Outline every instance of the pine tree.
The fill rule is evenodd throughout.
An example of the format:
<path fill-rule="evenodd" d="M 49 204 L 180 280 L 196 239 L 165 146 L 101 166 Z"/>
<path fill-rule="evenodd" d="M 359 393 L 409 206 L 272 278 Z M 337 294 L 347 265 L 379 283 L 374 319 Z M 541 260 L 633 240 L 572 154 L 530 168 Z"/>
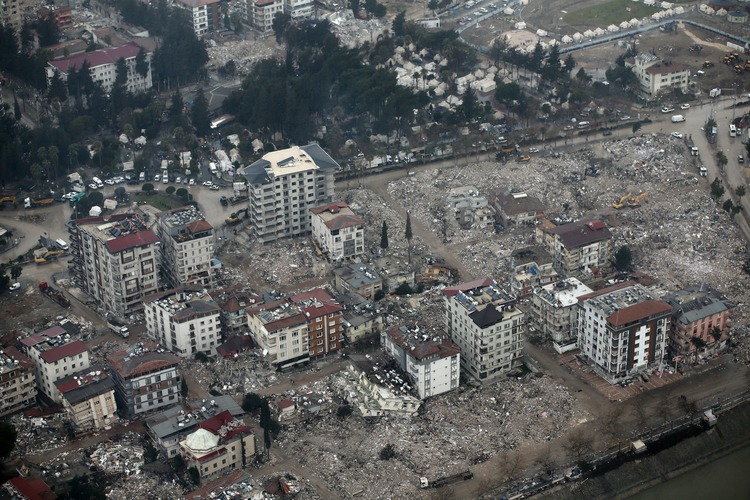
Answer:
<path fill-rule="evenodd" d="M 405 233 L 405 237 L 408 243 L 408 263 L 411 264 L 411 243 L 413 235 L 411 224 L 410 215 L 407 211 L 406 228 Z"/>
<path fill-rule="evenodd" d="M 191 108 L 191 120 L 198 136 L 206 136 L 210 131 L 210 120 L 209 116 L 208 103 L 203 90 L 201 86 L 197 92 L 196 96 Z"/>
<path fill-rule="evenodd" d="M 380 248 L 384 250 L 388 248 L 389 244 L 388 239 L 388 230 L 387 225 L 385 221 L 383 221 L 383 223 L 381 233 L 381 237 Z"/>

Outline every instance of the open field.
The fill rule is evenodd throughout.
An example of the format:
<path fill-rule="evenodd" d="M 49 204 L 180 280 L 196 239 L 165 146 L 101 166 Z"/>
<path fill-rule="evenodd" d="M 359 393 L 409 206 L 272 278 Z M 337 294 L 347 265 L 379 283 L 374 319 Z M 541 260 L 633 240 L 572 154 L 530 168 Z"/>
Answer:
<path fill-rule="evenodd" d="M 641 3 L 636 3 L 631 0 L 612 0 L 608 2 L 596 4 L 569 12 L 563 16 L 564 22 L 577 28 L 588 28 L 605 27 L 611 24 L 618 24 L 624 21 L 628 21 L 634 18 L 639 18 L 648 17 L 662 9 L 657 6 L 648 6 Z"/>

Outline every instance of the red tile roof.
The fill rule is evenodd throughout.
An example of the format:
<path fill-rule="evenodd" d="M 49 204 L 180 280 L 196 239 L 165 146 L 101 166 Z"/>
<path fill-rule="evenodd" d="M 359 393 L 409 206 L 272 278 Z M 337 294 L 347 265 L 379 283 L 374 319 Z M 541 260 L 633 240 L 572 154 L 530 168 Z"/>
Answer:
<path fill-rule="evenodd" d="M 277 406 L 279 410 L 283 410 L 289 408 L 293 408 L 295 405 L 294 401 L 290 399 L 281 399 L 277 404 Z"/>
<path fill-rule="evenodd" d="M 607 318 L 608 323 L 614 326 L 622 326 L 646 318 L 661 314 L 664 315 L 670 315 L 672 308 L 668 303 L 660 300 L 649 300 L 624 308 L 617 310 Z"/>
<path fill-rule="evenodd" d="M 353 227 L 364 226 L 364 220 L 360 216 L 353 214 L 343 214 L 325 222 L 326 227 L 330 230 L 338 230 L 343 229 L 349 227 Z"/>
<path fill-rule="evenodd" d="M 23 499 L 32 500 L 50 500 L 58 498 L 55 493 L 51 491 L 50 487 L 41 479 L 32 477 L 25 477 L 17 476 L 8 481 L 16 491 L 20 494 Z"/>
<path fill-rule="evenodd" d="M 53 363 L 67 357 L 71 357 L 87 352 L 87 347 L 81 340 L 77 340 L 48 350 L 41 353 L 41 358 L 47 363 Z"/>
<path fill-rule="evenodd" d="M 310 212 L 316 215 L 325 212 L 329 212 L 334 214 L 340 212 L 342 208 L 347 208 L 350 206 L 344 202 L 333 202 L 328 204 L 311 208 Z"/>
<path fill-rule="evenodd" d="M 317 288 L 310 291 L 304 292 L 290 297 L 291 301 L 299 306 L 305 313 L 308 318 L 315 318 L 343 311 L 343 307 L 337 303 L 333 297 L 323 288 Z"/>
<path fill-rule="evenodd" d="M 548 230 L 549 233 L 557 235 L 563 245 L 567 248 L 576 248 L 580 247 L 611 238 L 611 233 L 604 223 L 600 220 L 591 220 L 589 221 L 578 221 L 568 224 L 561 225 Z"/>
<path fill-rule="evenodd" d="M 242 424 L 228 429 L 224 436 L 220 435 L 219 430 L 230 422 L 236 419 L 228 410 L 226 410 L 201 423 L 198 427 L 207 430 L 215 435 L 220 436 L 223 441 L 226 442 L 236 435 L 242 433 L 247 432 L 252 430 L 252 428 L 245 425 L 240 421 L 238 421 Z"/>
<path fill-rule="evenodd" d="M 148 373 L 173 367 L 179 365 L 179 358 L 172 354 L 167 352 L 148 351 L 134 357 L 129 357 L 127 351 L 122 350 L 109 355 L 107 359 L 114 370 L 123 378 L 133 378 Z"/>
<path fill-rule="evenodd" d="M 67 74 L 71 68 L 80 68 L 83 64 L 87 60 L 91 68 L 93 68 L 107 64 L 115 64 L 121 58 L 129 59 L 136 56 L 141 48 L 133 42 L 129 42 L 121 46 L 114 48 L 107 48 L 85 53 L 75 55 L 67 58 L 51 61 L 49 64 L 64 73 Z"/>
<path fill-rule="evenodd" d="M 213 229 L 212 225 L 208 222 L 204 220 L 199 220 L 191 223 L 187 226 L 187 230 L 194 234 L 202 232 L 211 230 Z"/>
<path fill-rule="evenodd" d="M 231 358 L 237 353 L 244 352 L 252 349 L 256 346 L 250 335 L 234 335 L 216 348 L 218 354 L 225 358 Z"/>
<path fill-rule="evenodd" d="M 447 287 L 442 290 L 442 294 L 445 296 L 453 296 L 457 295 L 459 291 L 464 292 L 468 290 L 472 290 L 477 288 L 489 286 L 494 281 L 490 278 L 484 278 L 482 279 L 475 280 L 468 282 L 462 283 L 449 287 Z"/>
<path fill-rule="evenodd" d="M 145 230 L 132 233 L 106 241 L 106 246 L 111 253 L 117 253 L 131 248 L 149 245 L 158 242 L 159 240 L 155 233 L 151 230 Z"/>
<path fill-rule="evenodd" d="M 58 325 L 41 332 L 36 333 L 26 337 L 21 340 L 21 342 L 24 346 L 31 347 L 37 344 L 42 342 L 46 342 L 49 338 L 53 338 L 57 337 L 66 333 L 65 329 Z"/>

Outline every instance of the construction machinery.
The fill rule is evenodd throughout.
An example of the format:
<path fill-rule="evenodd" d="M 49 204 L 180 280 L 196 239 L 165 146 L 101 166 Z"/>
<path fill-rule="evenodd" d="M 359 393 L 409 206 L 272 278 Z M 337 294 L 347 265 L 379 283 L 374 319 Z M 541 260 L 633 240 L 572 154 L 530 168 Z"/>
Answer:
<path fill-rule="evenodd" d="M 429 480 L 425 477 L 420 477 L 420 487 L 424 489 L 432 487 L 433 488 L 438 488 L 445 485 L 451 484 L 456 482 L 468 480 L 473 478 L 473 473 L 469 470 L 467 470 L 462 472 L 448 476 L 443 477 L 433 480 Z"/>
<path fill-rule="evenodd" d="M 631 200 L 627 203 L 628 207 L 632 208 L 636 208 L 641 206 L 640 203 L 641 200 L 648 198 L 649 194 L 647 193 L 642 193 Z"/>
<path fill-rule="evenodd" d="M 52 250 L 45 248 L 41 248 L 34 251 L 34 260 L 36 264 L 45 264 L 57 259 L 59 256 L 64 254 L 64 250 Z"/>
<path fill-rule="evenodd" d="M 703 68 L 705 69 L 710 68 L 714 66 L 714 63 L 710 61 L 704 61 L 702 65 Z"/>
<path fill-rule="evenodd" d="M 13 190 L 0 190 L 0 205 L 5 203 L 16 204 L 17 197 L 16 199 L 17 192 Z"/>
<path fill-rule="evenodd" d="M 613 203 L 612 207 L 619 210 L 620 209 L 624 208 L 626 206 L 626 202 L 632 197 L 632 193 L 628 193 L 628 194 L 620 198 L 617 202 Z"/>
<path fill-rule="evenodd" d="M 47 206 L 53 204 L 55 200 L 52 198 L 24 198 L 24 208 L 33 208 Z"/>
<path fill-rule="evenodd" d="M 65 308 L 70 307 L 70 302 L 65 296 L 62 291 L 56 289 L 50 286 L 47 282 L 44 281 L 39 283 L 39 290 L 61 306 Z"/>

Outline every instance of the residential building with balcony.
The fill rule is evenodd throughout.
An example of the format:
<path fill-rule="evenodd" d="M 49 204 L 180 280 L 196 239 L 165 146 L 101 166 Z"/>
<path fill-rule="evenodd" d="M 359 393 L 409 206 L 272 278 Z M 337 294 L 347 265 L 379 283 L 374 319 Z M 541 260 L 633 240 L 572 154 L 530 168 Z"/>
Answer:
<path fill-rule="evenodd" d="M 311 209 L 312 235 L 322 252 L 333 262 L 355 259 L 364 253 L 364 220 L 353 212 L 345 202 L 335 202 L 320 206 Z"/>
<path fill-rule="evenodd" d="M 416 328 L 411 330 L 404 326 L 389 329 L 381 337 L 381 343 L 388 354 L 393 358 L 400 369 L 407 374 L 420 398 L 423 399 L 450 391 L 459 387 L 460 377 L 460 349 L 448 339 L 443 332 L 429 332 Z"/>
<path fill-rule="evenodd" d="M 529 224 L 533 224 L 543 219 L 545 208 L 541 201 L 534 197 L 522 192 L 505 191 L 495 194 L 493 205 L 495 209 L 496 218 L 496 222 L 506 227 L 512 225 Z"/>
<path fill-rule="evenodd" d="M 191 21 L 195 35 L 199 37 L 208 32 L 218 30 L 220 26 L 220 0 L 176 0 L 174 4 L 177 7 L 186 11 Z"/>
<path fill-rule="evenodd" d="M 571 277 L 557 282 L 538 287 L 533 290 L 530 318 L 543 337 L 552 341 L 553 348 L 559 353 L 567 352 L 578 347 L 577 329 L 578 297 L 592 293 L 592 289 L 575 278 Z"/>
<path fill-rule="evenodd" d="M 152 71 L 151 67 L 152 53 L 142 48 L 134 42 L 128 42 L 120 46 L 96 50 L 54 60 L 48 62 L 46 68 L 46 75 L 49 82 L 56 72 L 65 82 L 71 70 L 79 70 L 86 62 L 89 66 L 89 72 L 93 81 L 101 84 L 106 93 L 111 91 L 117 77 L 117 63 L 120 59 L 124 59 L 127 70 L 127 78 L 125 84 L 126 89 L 132 93 L 145 92 L 152 88 Z M 145 76 L 136 70 L 136 58 L 143 49 L 147 70 Z"/>
<path fill-rule="evenodd" d="M 557 226 L 547 220 L 537 226 L 535 235 L 537 243 L 541 245 L 552 255 L 555 269 L 560 273 L 567 276 L 582 273 L 595 274 L 601 269 L 606 269 L 611 266 L 612 250 L 612 235 L 604 222 L 598 219 L 584 221 L 579 221 Z"/>
<path fill-rule="evenodd" d="M 209 355 L 216 355 L 216 348 L 221 342 L 220 308 L 204 288 L 193 286 L 187 286 L 148 295 L 144 300 L 147 335 L 154 341 L 182 358 L 189 358 L 200 352 Z"/>
<path fill-rule="evenodd" d="M 95 368 L 91 368 L 68 376 L 56 382 L 56 387 L 62 395 L 62 404 L 74 426 L 80 430 L 97 430 L 105 428 L 118 420 L 116 403 L 114 391 L 114 382 L 106 372 Z"/>
<path fill-rule="evenodd" d="M 199 285 L 209 289 L 213 286 L 213 276 L 211 264 L 214 250 L 214 230 L 210 223 L 206 221 L 198 208 L 194 206 L 187 206 L 168 211 L 160 214 L 157 220 L 156 231 L 161 244 L 161 271 L 168 286 L 173 287 L 188 285 Z"/>
<path fill-rule="evenodd" d="M 532 246 L 514 250 L 511 254 L 511 266 L 514 271 L 511 277 L 510 283 L 511 287 L 511 294 L 517 298 L 524 298 L 530 296 L 534 288 L 545 286 L 558 280 L 559 276 L 555 269 L 552 257 L 542 246 Z"/>
<path fill-rule="evenodd" d="M 310 356 L 307 318 L 303 311 L 288 298 L 261 304 L 247 310 L 248 323 L 249 331 L 255 342 L 264 352 L 270 362 L 281 369 L 308 361 Z"/>
<path fill-rule="evenodd" d="M 160 261 L 160 241 L 156 235 L 137 214 L 117 214 L 110 217 L 92 217 L 71 221 L 68 225 L 70 236 L 70 245 L 73 255 L 74 280 L 82 290 L 95 300 L 102 313 L 110 313 L 116 317 L 123 317 L 143 309 L 143 297 L 157 290 L 159 283 Z"/>
<path fill-rule="evenodd" d="M 524 327 L 524 314 L 516 306 L 516 301 L 500 289 L 496 282 L 489 277 L 448 287 L 443 289 L 445 330 L 452 341 L 459 346 L 461 367 L 468 375 L 482 382 L 492 380 L 506 374 L 521 363 L 522 355 L 521 333 Z"/>
<path fill-rule="evenodd" d="M 725 348 L 729 340 L 729 331 L 732 325 L 731 315 L 734 305 L 718 292 L 706 284 L 702 283 L 665 295 L 662 299 L 672 307 L 671 324 L 669 335 L 669 349 L 672 357 L 690 357 L 695 360 L 717 353 Z"/>
<path fill-rule="evenodd" d="M 248 214 L 254 237 L 262 243 L 271 242 L 282 238 L 309 234 L 312 229 L 310 208 L 331 202 L 334 192 L 334 173 L 339 166 L 317 143 L 304 146 L 298 146 L 265 154 L 261 159 L 246 167 L 239 169 L 238 174 L 244 177 L 248 186 L 249 198 Z"/>
<path fill-rule="evenodd" d="M 631 68 L 638 79 L 640 84 L 640 90 L 645 94 L 651 96 L 655 96 L 662 91 L 671 91 L 678 89 L 686 93 L 688 90 L 690 74 L 690 68 L 685 65 L 672 63 L 664 60 L 658 56 L 649 52 L 643 52 L 625 61 L 626 66 Z"/>
<path fill-rule="evenodd" d="M 247 425 L 240 419 L 234 416 L 228 411 L 224 411 L 198 425 L 198 429 L 179 442 L 180 454 L 188 468 L 195 467 L 198 471 L 201 481 L 206 481 L 225 474 L 231 471 L 244 468 L 252 461 L 256 451 L 255 437 L 251 427 Z"/>
<path fill-rule="evenodd" d="M 52 401 L 56 403 L 62 403 L 62 395 L 54 384 L 58 381 L 82 370 L 87 370 L 90 366 L 89 353 L 85 344 L 80 340 L 73 340 L 62 326 L 55 326 L 48 329 L 23 338 L 20 342 L 24 347 L 26 354 L 35 366 L 37 389 Z"/>
<path fill-rule="evenodd" d="M 180 401 L 180 389 L 181 381 L 179 369 L 179 358 L 163 349 L 157 349 L 154 344 L 143 345 L 139 343 L 125 350 L 115 352 L 106 357 L 111 369 L 111 374 L 115 384 L 115 393 L 118 407 L 129 416 L 136 416 L 162 408 L 176 404 Z"/>
<path fill-rule="evenodd" d="M 313 17 L 315 13 L 315 4 L 314 0 L 285 0 L 284 10 L 291 16 L 292 22 L 296 22 L 304 19 L 308 19 Z"/>
<path fill-rule="evenodd" d="M 12 414 L 36 404 L 37 388 L 34 364 L 29 358 L 14 347 L 3 347 L 0 351 L 0 417 Z"/>
<path fill-rule="evenodd" d="M 612 384 L 631 379 L 651 368 L 661 366 L 665 359 L 669 326 L 672 309 L 668 303 L 657 299 L 642 285 L 627 282 L 621 283 L 578 297 L 577 332 L 581 354 L 591 362 L 596 373 Z"/>
<path fill-rule="evenodd" d="M 334 269 L 335 283 L 336 290 L 340 292 L 349 292 L 356 293 L 368 299 L 373 299 L 376 293 L 384 289 L 384 283 L 383 279 L 371 265 L 359 263 L 353 263 L 348 265 Z"/>
<path fill-rule="evenodd" d="M 261 32 L 270 32 L 272 28 L 273 19 L 276 13 L 283 13 L 285 5 L 284 0 L 248 0 L 248 14 L 254 27 Z"/>
<path fill-rule="evenodd" d="M 179 443 L 196 430 L 201 423 L 217 415 L 227 411 L 234 417 L 240 417 L 245 413 L 231 396 L 225 395 L 206 400 L 195 400 L 171 407 L 156 413 L 145 420 L 146 428 L 156 447 L 165 458 L 170 459 L 178 455 L 180 450 Z"/>
<path fill-rule="evenodd" d="M 307 331 L 309 355 L 311 359 L 323 356 L 336 351 L 343 347 L 344 335 L 343 308 L 324 288 L 317 288 L 310 291 L 294 295 L 290 297 L 291 302 L 301 309 L 307 319 Z"/>
<path fill-rule="evenodd" d="M 251 291 L 244 289 L 240 284 L 222 289 L 215 293 L 217 302 L 221 310 L 220 317 L 225 338 L 235 335 L 245 334 L 248 330 L 246 309 L 252 307 L 260 303 L 262 299 Z"/>

